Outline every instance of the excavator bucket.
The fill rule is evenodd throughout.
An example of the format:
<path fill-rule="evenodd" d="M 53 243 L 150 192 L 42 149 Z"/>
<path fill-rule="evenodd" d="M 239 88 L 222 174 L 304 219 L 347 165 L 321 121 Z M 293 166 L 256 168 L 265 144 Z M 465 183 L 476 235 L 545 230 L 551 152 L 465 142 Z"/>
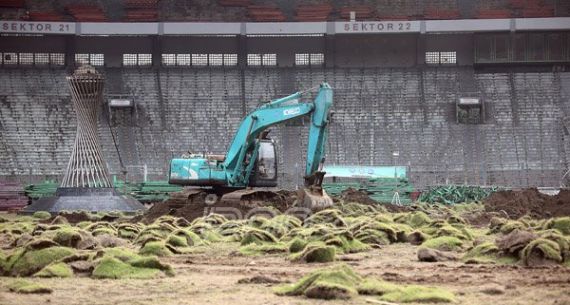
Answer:
<path fill-rule="evenodd" d="M 333 201 L 331 197 L 321 188 L 313 187 L 307 187 L 302 189 L 298 190 L 298 206 L 305 208 L 311 209 L 312 211 L 316 211 L 324 209 L 333 206 Z"/>
<path fill-rule="evenodd" d="M 324 176 L 325 172 L 321 172 L 319 171 L 310 176 L 305 177 L 305 188 L 298 190 L 298 205 L 302 207 L 310 209 L 314 211 L 321 210 L 330 207 L 334 204 L 332 199 L 326 192 L 322 187 L 322 183 Z"/>

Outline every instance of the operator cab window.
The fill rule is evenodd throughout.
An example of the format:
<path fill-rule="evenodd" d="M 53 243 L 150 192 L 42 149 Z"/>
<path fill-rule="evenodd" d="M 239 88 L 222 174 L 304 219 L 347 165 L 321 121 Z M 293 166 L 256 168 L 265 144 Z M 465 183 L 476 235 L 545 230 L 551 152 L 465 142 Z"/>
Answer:
<path fill-rule="evenodd" d="M 275 150 L 273 142 L 261 142 L 260 145 L 258 160 L 257 169 L 258 167 L 258 177 L 262 179 L 276 179 L 275 156 Z"/>

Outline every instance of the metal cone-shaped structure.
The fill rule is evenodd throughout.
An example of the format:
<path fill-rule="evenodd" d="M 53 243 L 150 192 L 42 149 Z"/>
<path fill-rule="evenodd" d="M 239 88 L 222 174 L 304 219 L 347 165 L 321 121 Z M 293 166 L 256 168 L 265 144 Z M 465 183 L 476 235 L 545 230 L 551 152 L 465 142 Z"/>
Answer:
<path fill-rule="evenodd" d="M 112 187 L 111 180 L 106 165 L 103 161 L 100 142 L 98 134 L 97 123 L 103 98 L 104 77 L 94 69 L 88 66 L 83 66 L 76 71 L 72 76 L 68 76 L 67 79 L 72 95 L 72 103 L 77 116 L 77 128 L 75 142 L 71 156 L 63 179 L 60 186 L 65 188 L 82 187 Z"/>
<path fill-rule="evenodd" d="M 63 210 L 82 210 L 95 212 L 106 211 L 137 212 L 145 209 L 141 203 L 132 198 L 119 194 L 113 187 L 108 170 L 103 158 L 98 130 L 98 120 L 103 99 L 104 77 L 91 66 L 82 66 L 72 76 L 66 77 L 72 94 L 72 101 L 77 117 L 77 129 L 75 141 L 71 156 L 63 178 L 55 197 L 43 198 L 38 200 L 23 210 L 24 213 L 32 213 L 38 211 L 47 211 L 53 213 L 57 213 Z"/>

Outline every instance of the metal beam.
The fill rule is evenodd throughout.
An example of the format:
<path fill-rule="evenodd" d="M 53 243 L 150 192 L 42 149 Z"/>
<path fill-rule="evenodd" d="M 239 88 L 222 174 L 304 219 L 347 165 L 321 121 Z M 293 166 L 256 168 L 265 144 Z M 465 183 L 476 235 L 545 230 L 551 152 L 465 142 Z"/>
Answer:
<path fill-rule="evenodd" d="M 60 35 L 162 35 L 309 35 L 313 34 L 324 35 L 378 34 L 413 33 L 449 33 L 460 32 L 519 31 L 570 30 L 570 17 L 556 17 L 554 18 L 498 19 L 433 20 L 423 21 L 386 21 L 344 22 L 263 22 L 247 23 L 201 22 L 170 22 L 158 23 L 154 22 L 128 23 L 100 23 L 86 22 L 82 23 L 58 22 L 0 21 L 0 33 Z"/>

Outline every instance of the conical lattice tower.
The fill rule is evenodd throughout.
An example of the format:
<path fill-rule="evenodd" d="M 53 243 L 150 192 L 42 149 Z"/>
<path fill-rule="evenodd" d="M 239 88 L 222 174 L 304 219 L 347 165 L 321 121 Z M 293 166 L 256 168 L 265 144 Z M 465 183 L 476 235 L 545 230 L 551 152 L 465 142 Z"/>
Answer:
<path fill-rule="evenodd" d="M 112 186 L 110 177 L 102 155 L 99 135 L 98 134 L 98 120 L 103 99 L 104 77 L 93 68 L 89 66 L 82 66 L 72 75 L 67 77 L 68 84 L 70 88 L 72 96 L 72 102 L 77 118 L 77 128 L 74 146 L 62 181 L 60 187 L 72 188 L 83 187 L 95 188 L 100 187 L 107 188 Z"/>
<path fill-rule="evenodd" d="M 98 131 L 98 120 L 103 99 L 104 77 L 91 66 L 83 66 L 67 79 L 72 95 L 72 102 L 77 118 L 77 128 L 74 146 L 70 159 L 60 186 L 53 197 L 44 197 L 34 201 L 31 205 L 27 206 L 22 212 L 31 214 L 37 211 L 47 211 L 55 214 L 65 210 L 67 211 L 80 210 L 93 212 L 112 211 L 118 211 L 129 213 L 144 211 L 145 207 L 132 197 L 122 194 L 113 188 L 108 170 L 103 159 Z"/>

